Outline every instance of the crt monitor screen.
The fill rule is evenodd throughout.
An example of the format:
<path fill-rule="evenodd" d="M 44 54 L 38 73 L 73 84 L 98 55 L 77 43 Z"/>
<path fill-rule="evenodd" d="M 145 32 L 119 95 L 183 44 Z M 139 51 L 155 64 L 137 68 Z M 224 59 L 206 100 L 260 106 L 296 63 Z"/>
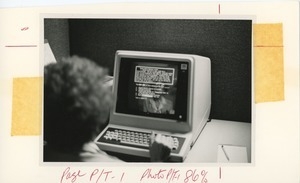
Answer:
<path fill-rule="evenodd" d="M 183 122 L 187 122 L 188 108 L 188 83 L 190 63 L 186 61 L 172 61 L 168 60 L 132 58 L 122 57 L 120 61 L 118 78 L 117 95 L 116 112 L 126 114 L 147 117 L 162 118 L 174 121 Z"/>

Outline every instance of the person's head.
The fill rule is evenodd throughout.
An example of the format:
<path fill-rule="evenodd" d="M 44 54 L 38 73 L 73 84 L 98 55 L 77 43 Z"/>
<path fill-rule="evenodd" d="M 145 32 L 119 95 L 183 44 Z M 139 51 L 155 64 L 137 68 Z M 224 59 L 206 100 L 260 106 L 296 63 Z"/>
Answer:
<path fill-rule="evenodd" d="M 103 128 L 106 125 L 110 108 L 112 103 L 111 91 L 103 84 L 107 71 L 105 69 L 100 67 L 95 63 L 87 59 L 76 56 L 72 56 L 57 63 L 47 65 L 44 69 L 44 140 L 50 145 L 65 151 L 77 149 L 80 149 L 83 144 L 92 140 Z"/>

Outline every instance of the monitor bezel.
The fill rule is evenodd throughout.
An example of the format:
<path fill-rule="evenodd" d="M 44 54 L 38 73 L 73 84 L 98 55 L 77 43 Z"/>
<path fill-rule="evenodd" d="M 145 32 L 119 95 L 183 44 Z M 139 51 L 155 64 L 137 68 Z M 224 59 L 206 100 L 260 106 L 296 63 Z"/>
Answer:
<path fill-rule="evenodd" d="M 192 97 L 193 91 L 192 87 L 194 70 L 194 59 L 191 55 L 183 54 L 165 53 L 155 52 L 133 51 L 126 51 L 120 50 L 116 52 L 115 58 L 114 77 L 113 90 L 114 104 L 111 111 L 110 116 L 110 123 L 119 125 L 150 129 L 153 130 L 166 131 L 172 133 L 184 133 L 192 131 Z M 128 114 L 120 113 L 116 112 L 116 108 L 118 88 L 119 78 L 120 63 L 122 58 L 133 58 L 151 60 L 160 60 L 174 62 L 188 62 L 189 67 L 187 94 L 188 92 L 187 101 L 187 116 L 186 121 L 180 121 L 173 119 L 167 119 L 147 116 L 143 116 Z M 143 123 L 140 122 L 142 119 Z M 172 125 L 172 128 L 169 126 Z"/>

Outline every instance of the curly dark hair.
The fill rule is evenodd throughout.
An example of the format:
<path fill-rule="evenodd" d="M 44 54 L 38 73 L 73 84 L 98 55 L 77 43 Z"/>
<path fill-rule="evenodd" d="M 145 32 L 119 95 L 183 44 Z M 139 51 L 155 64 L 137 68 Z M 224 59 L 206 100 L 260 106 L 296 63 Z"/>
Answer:
<path fill-rule="evenodd" d="M 110 106 L 112 105 L 112 98 L 111 91 L 103 83 L 107 72 L 105 68 L 100 67 L 95 63 L 87 59 L 76 56 L 72 56 L 57 63 L 47 65 L 44 69 L 44 140 L 51 146 L 64 151 L 72 151 L 76 149 L 80 149 L 84 143 L 91 141 L 103 128 L 107 123 Z"/>

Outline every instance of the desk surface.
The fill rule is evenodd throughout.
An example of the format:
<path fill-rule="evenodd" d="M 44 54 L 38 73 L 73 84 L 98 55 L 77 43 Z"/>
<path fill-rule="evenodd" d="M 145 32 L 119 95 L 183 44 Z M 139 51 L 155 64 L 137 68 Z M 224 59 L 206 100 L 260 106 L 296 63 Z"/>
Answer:
<path fill-rule="evenodd" d="M 211 122 L 207 123 L 187 157 L 184 162 L 187 163 L 217 163 L 218 149 L 218 145 L 223 144 L 229 144 L 239 146 L 244 146 L 247 148 L 247 152 L 248 162 L 251 162 L 251 123 L 235 122 L 231 121 L 217 120 L 211 120 Z"/>
<path fill-rule="evenodd" d="M 222 144 L 237 146 L 242 146 L 247 148 L 247 154 L 248 162 L 251 163 L 251 123 L 237 122 L 221 120 L 214 120 L 214 119 L 207 123 L 202 132 L 196 141 L 196 142 L 192 148 L 189 152 L 184 162 L 185 163 L 218 163 L 218 146 Z M 125 161 L 130 162 L 149 162 L 148 158 L 134 156 L 130 155 L 115 153 L 110 152 L 111 155 L 116 156 Z"/>

